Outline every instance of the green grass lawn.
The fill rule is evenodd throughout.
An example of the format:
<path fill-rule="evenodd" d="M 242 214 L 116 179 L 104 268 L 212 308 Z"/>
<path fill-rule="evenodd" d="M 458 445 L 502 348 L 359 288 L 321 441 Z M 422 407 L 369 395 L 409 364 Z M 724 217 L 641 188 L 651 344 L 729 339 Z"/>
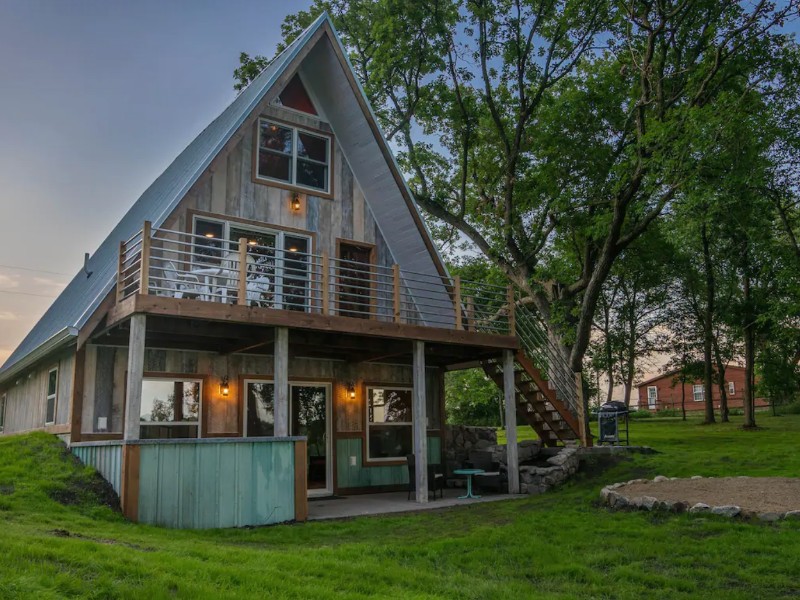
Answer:
<path fill-rule="evenodd" d="M 74 465 L 50 436 L 39 434 L 0 439 L 0 598 L 34 597 L 155 598 L 538 598 L 788 598 L 800 595 L 800 524 L 787 522 L 768 524 L 731 521 L 717 517 L 645 513 L 613 513 L 598 504 L 599 490 L 604 484 L 636 477 L 708 475 L 799 475 L 800 416 L 760 417 L 761 431 L 739 431 L 737 422 L 709 427 L 677 420 L 641 420 L 631 424 L 632 443 L 652 445 L 659 453 L 591 465 L 560 490 L 520 501 L 500 502 L 418 514 L 240 530 L 174 531 L 126 523 L 117 513 L 99 504 L 91 483 L 91 471 Z"/>

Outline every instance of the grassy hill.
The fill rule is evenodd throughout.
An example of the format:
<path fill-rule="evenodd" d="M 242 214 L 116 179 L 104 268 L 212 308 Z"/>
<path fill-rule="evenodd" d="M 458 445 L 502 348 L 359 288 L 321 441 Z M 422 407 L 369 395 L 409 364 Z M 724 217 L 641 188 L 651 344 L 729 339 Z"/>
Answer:
<path fill-rule="evenodd" d="M 0 598 L 369 598 L 712 598 L 790 598 L 800 593 L 800 523 L 765 524 L 730 521 L 718 517 L 610 512 L 596 501 L 602 484 L 641 476 L 740 475 L 800 476 L 800 416 L 761 417 L 761 431 L 743 432 L 733 424 L 705 427 L 693 422 L 644 420 L 632 423 L 632 442 L 652 445 L 659 454 L 594 464 L 561 490 L 520 501 L 493 503 L 427 513 L 241 530 L 175 531 L 127 523 L 116 510 L 108 489 L 92 470 L 79 465 L 52 436 L 34 434 L 0 439 Z"/>

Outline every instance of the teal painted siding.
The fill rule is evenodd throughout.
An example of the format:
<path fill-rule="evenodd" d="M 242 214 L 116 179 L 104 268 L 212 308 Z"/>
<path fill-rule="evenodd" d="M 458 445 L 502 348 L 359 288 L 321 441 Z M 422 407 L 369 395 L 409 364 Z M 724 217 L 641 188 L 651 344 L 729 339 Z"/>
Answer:
<path fill-rule="evenodd" d="M 346 438 L 337 440 L 336 451 L 337 473 L 337 484 L 339 488 L 358 488 L 397 485 L 408 485 L 408 471 L 406 465 L 374 466 L 364 467 L 363 462 L 362 438 Z M 430 463 L 441 463 L 441 438 L 428 436 L 428 459 Z M 356 456 L 356 466 L 349 466 L 349 456 Z"/>
<path fill-rule="evenodd" d="M 122 456 L 122 444 L 117 444 L 77 446 L 70 447 L 72 451 L 83 464 L 94 467 L 112 486 L 115 492 L 119 495 L 121 484 Z"/>
<path fill-rule="evenodd" d="M 270 524 L 294 520 L 294 443 L 290 441 L 258 442 L 238 441 L 222 443 L 172 444 L 167 442 L 140 445 L 140 461 L 138 522 L 177 528 L 215 528 Z"/>

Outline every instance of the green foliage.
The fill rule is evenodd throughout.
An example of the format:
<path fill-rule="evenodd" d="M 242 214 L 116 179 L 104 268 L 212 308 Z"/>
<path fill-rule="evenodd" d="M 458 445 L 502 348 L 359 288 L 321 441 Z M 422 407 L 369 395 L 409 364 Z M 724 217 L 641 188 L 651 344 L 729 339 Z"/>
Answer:
<path fill-rule="evenodd" d="M 481 369 L 476 368 L 446 373 L 445 378 L 445 396 L 447 420 L 449 424 L 455 424 L 477 426 L 499 426 L 502 407 L 502 393 L 496 384 L 487 377 Z"/>

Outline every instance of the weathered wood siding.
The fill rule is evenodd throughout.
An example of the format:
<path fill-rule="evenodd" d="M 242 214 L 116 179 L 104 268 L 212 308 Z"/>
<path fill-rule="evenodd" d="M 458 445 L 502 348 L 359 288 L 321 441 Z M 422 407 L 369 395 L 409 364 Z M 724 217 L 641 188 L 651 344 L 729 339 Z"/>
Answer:
<path fill-rule="evenodd" d="M 303 230 L 314 234 L 314 250 L 317 254 L 325 251 L 334 258 L 337 252 L 337 237 L 376 245 L 376 261 L 378 265 L 391 266 L 394 261 L 363 194 L 335 137 L 332 146 L 332 198 L 322 198 L 309 191 L 300 191 L 301 208 L 298 212 L 291 209 L 290 202 L 294 192 L 263 182 L 253 182 L 253 147 L 256 142 L 256 129 L 252 122 L 248 122 L 218 156 L 164 223 L 164 228 L 180 231 L 190 231 L 192 210 L 254 221 L 264 224 Z M 290 124 L 331 132 L 330 127 L 319 118 L 263 103 L 256 113 L 267 118 L 275 118 Z"/>
<path fill-rule="evenodd" d="M 240 378 L 272 378 L 274 361 L 272 356 L 241 354 L 223 356 L 207 352 L 153 349 L 147 349 L 145 353 L 145 374 L 163 373 L 207 377 L 203 395 L 203 410 L 207 435 L 240 435 L 243 416 L 243 392 L 240 388 Z M 334 433 L 364 432 L 366 385 L 373 384 L 412 385 L 411 366 L 371 363 L 353 364 L 341 361 L 296 357 L 289 361 L 289 381 L 324 381 L 332 383 Z M 86 381 L 103 382 L 101 386 L 84 386 L 83 433 L 100 432 L 97 416 L 109 416 L 107 432 L 121 432 L 124 409 L 125 373 L 127 362 L 127 349 L 119 347 L 91 346 L 86 351 Z M 438 429 L 440 425 L 440 370 L 429 368 L 426 376 L 429 425 L 429 429 Z M 222 398 L 218 392 L 220 380 L 225 376 L 229 377 L 230 392 L 228 397 Z M 346 387 L 351 380 L 356 383 L 357 399 L 351 401 Z M 103 374 L 98 375 L 101 362 Z M 112 377 L 111 384 L 104 383 Z"/>
<path fill-rule="evenodd" d="M 45 429 L 48 372 L 53 368 L 58 368 L 58 377 L 54 428 L 69 423 L 71 400 L 73 383 L 75 354 L 72 350 L 55 355 L 51 358 L 40 363 L 37 367 L 18 376 L 4 389 L 0 390 L 0 394 L 6 394 L 6 410 L 3 434 L 9 434 L 40 429 Z"/>

